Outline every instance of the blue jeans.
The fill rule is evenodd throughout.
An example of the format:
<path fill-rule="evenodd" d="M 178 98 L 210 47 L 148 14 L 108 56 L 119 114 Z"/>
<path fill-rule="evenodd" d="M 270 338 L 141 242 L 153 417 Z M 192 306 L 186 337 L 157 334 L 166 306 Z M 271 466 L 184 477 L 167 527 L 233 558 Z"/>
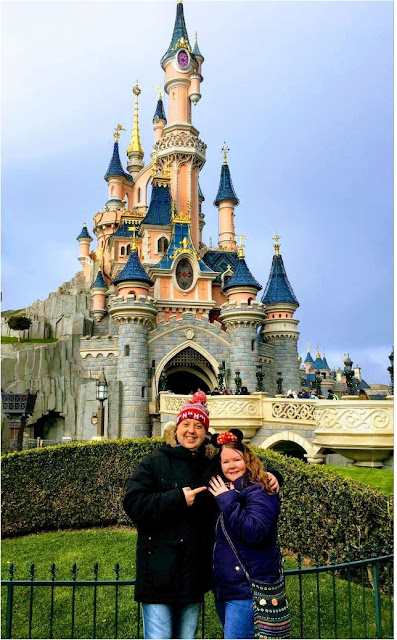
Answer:
<path fill-rule="evenodd" d="M 253 604 L 251 599 L 233 600 L 222 602 L 216 601 L 216 607 L 218 615 L 224 631 L 224 638 L 229 639 L 250 639 L 254 638 L 254 625 Z"/>
<path fill-rule="evenodd" d="M 181 605 L 151 604 L 142 604 L 143 615 L 144 635 L 144 639 L 160 639 L 164 640 L 169 639 L 194 639 L 196 634 L 201 603 L 193 603 L 195 604 Z"/>

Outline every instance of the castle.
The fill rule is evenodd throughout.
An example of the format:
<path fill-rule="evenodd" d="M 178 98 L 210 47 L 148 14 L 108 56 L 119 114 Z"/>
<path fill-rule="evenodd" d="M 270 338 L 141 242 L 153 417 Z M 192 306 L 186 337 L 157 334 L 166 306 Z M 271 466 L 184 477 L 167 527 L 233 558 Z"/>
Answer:
<path fill-rule="evenodd" d="M 243 236 L 235 236 L 235 219 L 239 203 L 228 162 L 228 148 L 224 145 L 218 192 L 214 196 L 214 206 L 218 209 L 219 229 L 218 247 L 207 247 L 202 236 L 205 218 L 201 208 L 204 198 L 198 179 L 206 161 L 206 147 L 192 121 L 192 106 L 199 101 L 204 59 L 196 39 L 192 48 L 185 22 L 182 0 L 178 0 L 172 39 L 160 62 L 164 75 L 164 91 L 168 98 L 167 110 L 161 90 L 153 112 L 153 149 L 145 165 L 139 130 L 139 85 L 133 87 L 135 106 L 131 137 L 127 151 L 126 171 L 120 158 L 119 142 L 123 126 L 115 126 L 113 151 L 105 176 L 109 196 L 102 210 L 94 214 L 92 233 L 85 223 L 77 238 L 82 271 L 43 303 L 39 301 L 28 309 L 36 333 L 63 338 L 63 343 L 39 349 L 22 351 L 5 376 L 4 389 L 18 391 L 24 380 L 40 391 L 32 421 L 47 438 L 88 439 L 96 434 L 91 418 L 97 407 L 95 382 L 104 372 L 109 388 L 105 433 L 110 438 L 151 436 L 159 419 L 159 391 L 166 389 L 183 395 L 200 388 L 209 393 L 219 386 L 234 390 L 236 386 L 273 395 L 278 392 L 277 379 L 282 378 L 283 390 L 301 388 L 302 380 L 297 345 L 299 335 L 295 313 L 299 304 L 286 274 L 277 233 L 274 237 L 274 254 L 267 281 L 260 283 L 252 274 L 244 251 Z"/>

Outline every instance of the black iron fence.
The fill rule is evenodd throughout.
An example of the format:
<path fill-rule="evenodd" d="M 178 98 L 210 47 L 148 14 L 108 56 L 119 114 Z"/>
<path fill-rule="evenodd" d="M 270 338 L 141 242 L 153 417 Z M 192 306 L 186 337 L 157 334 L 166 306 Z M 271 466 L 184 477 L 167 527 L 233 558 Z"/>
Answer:
<path fill-rule="evenodd" d="M 99 564 L 94 564 L 93 579 L 77 580 L 78 572 L 76 564 L 72 567 L 70 580 L 60 580 L 56 578 L 57 569 L 54 563 L 51 567 L 49 580 L 36 579 L 36 565 L 31 565 L 28 579 L 22 580 L 16 579 L 15 565 L 11 564 L 8 569 L 8 578 L 3 580 L 2 638 L 142 638 L 141 606 L 133 601 L 134 579 L 121 579 L 120 564 L 113 567 L 114 577 L 105 580 L 99 579 Z M 320 565 L 316 558 L 311 566 L 304 566 L 302 558 L 298 556 L 296 567 L 285 571 L 287 591 L 292 617 L 292 638 L 393 638 L 392 553 L 341 563 L 331 562 L 327 565 Z M 222 638 L 211 596 L 207 595 L 203 603 L 199 628 L 199 638 Z"/>

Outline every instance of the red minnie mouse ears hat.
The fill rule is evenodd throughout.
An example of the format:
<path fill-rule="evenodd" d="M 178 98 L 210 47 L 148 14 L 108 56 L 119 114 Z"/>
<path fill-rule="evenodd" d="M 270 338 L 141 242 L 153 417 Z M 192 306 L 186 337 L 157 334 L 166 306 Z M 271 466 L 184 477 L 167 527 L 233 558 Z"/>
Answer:
<path fill-rule="evenodd" d="M 242 431 L 238 429 L 232 429 L 228 431 L 221 433 L 216 433 L 212 435 L 211 440 L 211 444 L 217 448 L 221 448 L 223 444 L 230 442 L 234 442 L 240 444 L 241 444 L 244 437 L 244 435 Z"/>
<path fill-rule="evenodd" d="M 183 406 L 177 417 L 176 425 L 178 425 L 183 419 L 196 419 L 202 423 L 208 432 L 209 426 L 209 411 L 206 404 L 207 399 L 206 395 L 203 391 L 199 391 L 192 395 L 191 400 L 188 400 Z"/>

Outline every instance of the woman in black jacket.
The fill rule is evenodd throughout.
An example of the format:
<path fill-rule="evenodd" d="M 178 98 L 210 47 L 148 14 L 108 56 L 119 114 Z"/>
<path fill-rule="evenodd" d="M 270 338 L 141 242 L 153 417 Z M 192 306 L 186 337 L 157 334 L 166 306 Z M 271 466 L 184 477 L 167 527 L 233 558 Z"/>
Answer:
<path fill-rule="evenodd" d="M 211 589 L 212 579 L 212 556 L 213 538 L 216 515 L 216 504 L 206 489 L 210 478 L 218 470 L 219 458 L 209 456 L 208 449 L 212 449 L 212 456 L 217 453 L 205 439 L 210 424 L 205 393 L 198 391 L 184 406 L 178 415 L 176 424 L 172 423 L 164 432 L 166 443 L 155 452 L 144 458 L 128 482 L 124 508 L 138 530 L 135 600 L 143 604 L 144 635 L 146 639 L 194 638 L 197 628 L 200 606 L 205 592 Z"/>

